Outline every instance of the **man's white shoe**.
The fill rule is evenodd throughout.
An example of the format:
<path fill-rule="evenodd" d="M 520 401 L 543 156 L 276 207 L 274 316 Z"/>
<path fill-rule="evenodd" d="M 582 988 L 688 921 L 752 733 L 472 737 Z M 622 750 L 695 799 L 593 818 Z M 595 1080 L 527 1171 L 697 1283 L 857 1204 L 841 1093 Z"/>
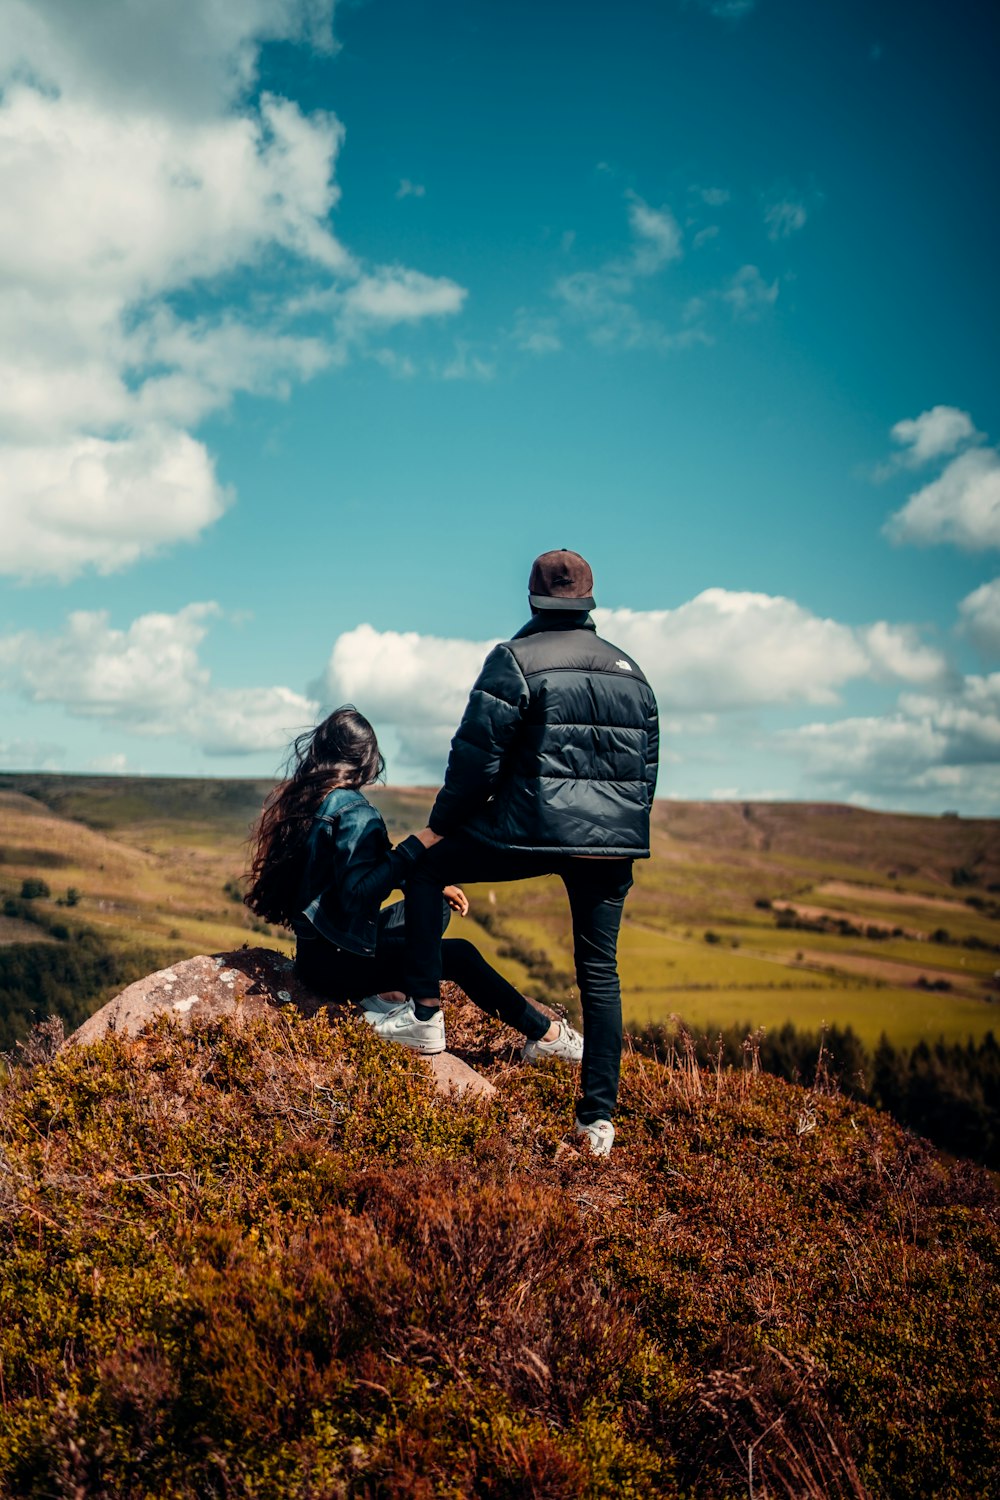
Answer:
<path fill-rule="evenodd" d="M 585 1124 L 577 1119 L 575 1123 L 575 1134 L 581 1138 L 581 1145 L 584 1138 L 589 1142 L 591 1154 L 595 1156 L 605 1157 L 610 1154 L 615 1135 L 615 1129 L 611 1121 L 601 1119 Z"/>
<path fill-rule="evenodd" d="M 423 1021 L 416 1017 L 413 1000 L 407 1000 L 384 1015 L 375 1019 L 372 1025 L 376 1034 L 386 1040 L 395 1042 L 417 1052 L 429 1055 L 437 1054 L 446 1050 L 446 1042 L 443 1012 L 438 1008 L 430 1020 Z"/>
<path fill-rule="evenodd" d="M 583 1037 L 563 1020 L 559 1020 L 556 1037 L 550 1041 L 540 1040 L 527 1040 L 522 1051 L 522 1061 L 533 1062 L 548 1058 L 556 1058 L 575 1063 L 581 1062 L 583 1051 Z"/>

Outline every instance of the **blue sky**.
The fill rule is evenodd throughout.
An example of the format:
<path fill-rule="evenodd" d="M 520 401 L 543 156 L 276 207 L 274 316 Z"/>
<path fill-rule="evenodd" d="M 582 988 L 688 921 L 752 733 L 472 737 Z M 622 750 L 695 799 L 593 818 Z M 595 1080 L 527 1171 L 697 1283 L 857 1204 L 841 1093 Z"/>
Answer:
<path fill-rule="evenodd" d="M 808 797 L 928 811 L 996 812 L 1000 795 L 1000 409 L 996 390 L 996 23 L 980 5 L 623 0 L 618 6 L 403 0 L 171 0 L 0 0 L 0 188 L 9 207 L 0 250 L 0 765 L 248 776 L 274 771 L 290 734 L 349 696 L 379 725 L 394 781 L 436 782 L 465 695 L 487 646 L 524 621 L 527 568 L 536 552 L 562 544 L 583 551 L 595 569 L 601 629 L 643 662 L 666 724 L 663 795 Z"/>

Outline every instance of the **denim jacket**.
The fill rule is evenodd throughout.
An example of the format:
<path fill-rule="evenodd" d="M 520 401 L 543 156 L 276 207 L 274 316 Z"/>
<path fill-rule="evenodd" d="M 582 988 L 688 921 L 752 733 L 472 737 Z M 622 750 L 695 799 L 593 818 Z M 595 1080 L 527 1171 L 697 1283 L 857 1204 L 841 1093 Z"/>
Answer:
<path fill-rule="evenodd" d="M 307 852 L 298 898 L 300 915 L 293 924 L 297 936 L 306 939 L 321 937 L 337 947 L 362 956 L 374 955 L 377 919 L 381 903 L 392 890 L 400 887 L 413 863 L 425 853 L 423 844 L 413 835 L 393 849 L 383 819 L 374 806 L 356 789 L 338 788 L 329 793 L 317 811 L 307 840 Z"/>

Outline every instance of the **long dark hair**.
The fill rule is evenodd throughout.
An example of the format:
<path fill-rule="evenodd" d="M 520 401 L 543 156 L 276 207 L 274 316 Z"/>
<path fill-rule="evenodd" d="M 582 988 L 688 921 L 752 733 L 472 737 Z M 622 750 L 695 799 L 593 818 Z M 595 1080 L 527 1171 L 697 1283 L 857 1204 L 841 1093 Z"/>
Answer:
<path fill-rule="evenodd" d="M 300 734 L 293 742 L 284 779 L 269 796 L 251 836 L 249 887 L 243 901 L 252 911 L 269 922 L 288 926 L 295 913 L 295 904 L 306 855 L 306 842 L 317 808 L 328 793 L 336 787 L 360 788 L 379 779 L 385 768 L 372 725 L 351 704 L 335 709 L 318 727 Z"/>

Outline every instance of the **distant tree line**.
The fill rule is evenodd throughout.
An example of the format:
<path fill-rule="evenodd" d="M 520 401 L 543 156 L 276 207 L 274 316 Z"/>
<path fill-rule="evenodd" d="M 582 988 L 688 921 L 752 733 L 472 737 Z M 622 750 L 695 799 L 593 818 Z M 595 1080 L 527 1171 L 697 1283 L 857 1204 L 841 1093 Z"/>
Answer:
<path fill-rule="evenodd" d="M 3 902 L 3 914 L 31 922 L 39 928 L 40 941 L 0 945 L 0 1052 L 12 1050 L 16 1042 L 23 1040 L 34 1024 L 52 1015 L 62 1018 L 68 1032 L 82 1023 L 106 997 L 162 965 L 163 955 L 146 949 L 114 950 L 100 933 L 86 926 L 70 927 L 36 908 L 31 901 L 9 897 Z"/>
<path fill-rule="evenodd" d="M 748 1027 L 711 1030 L 692 1039 L 699 1061 L 706 1066 L 717 1062 L 738 1067 L 745 1065 L 749 1054 L 756 1055 L 763 1070 L 799 1084 L 836 1085 L 843 1094 L 887 1112 L 905 1127 L 931 1140 L 943 1150 L 1000 1169 L 1000 1046 L 992 1030 L 979 1042 L 922 1041 L 910 1049 L 893 1045 L 884 1034 L 874 1051 L 870 1051 L 850 1027 L 818 1033 L 798 1030 L 790 1022 L 774 1032 L 749 1032 Z M 677 1033 L 666 1027 L 649 1027 L 633 1038 L 639 1050 L 662 1055 L 677 1039 Z"/>

